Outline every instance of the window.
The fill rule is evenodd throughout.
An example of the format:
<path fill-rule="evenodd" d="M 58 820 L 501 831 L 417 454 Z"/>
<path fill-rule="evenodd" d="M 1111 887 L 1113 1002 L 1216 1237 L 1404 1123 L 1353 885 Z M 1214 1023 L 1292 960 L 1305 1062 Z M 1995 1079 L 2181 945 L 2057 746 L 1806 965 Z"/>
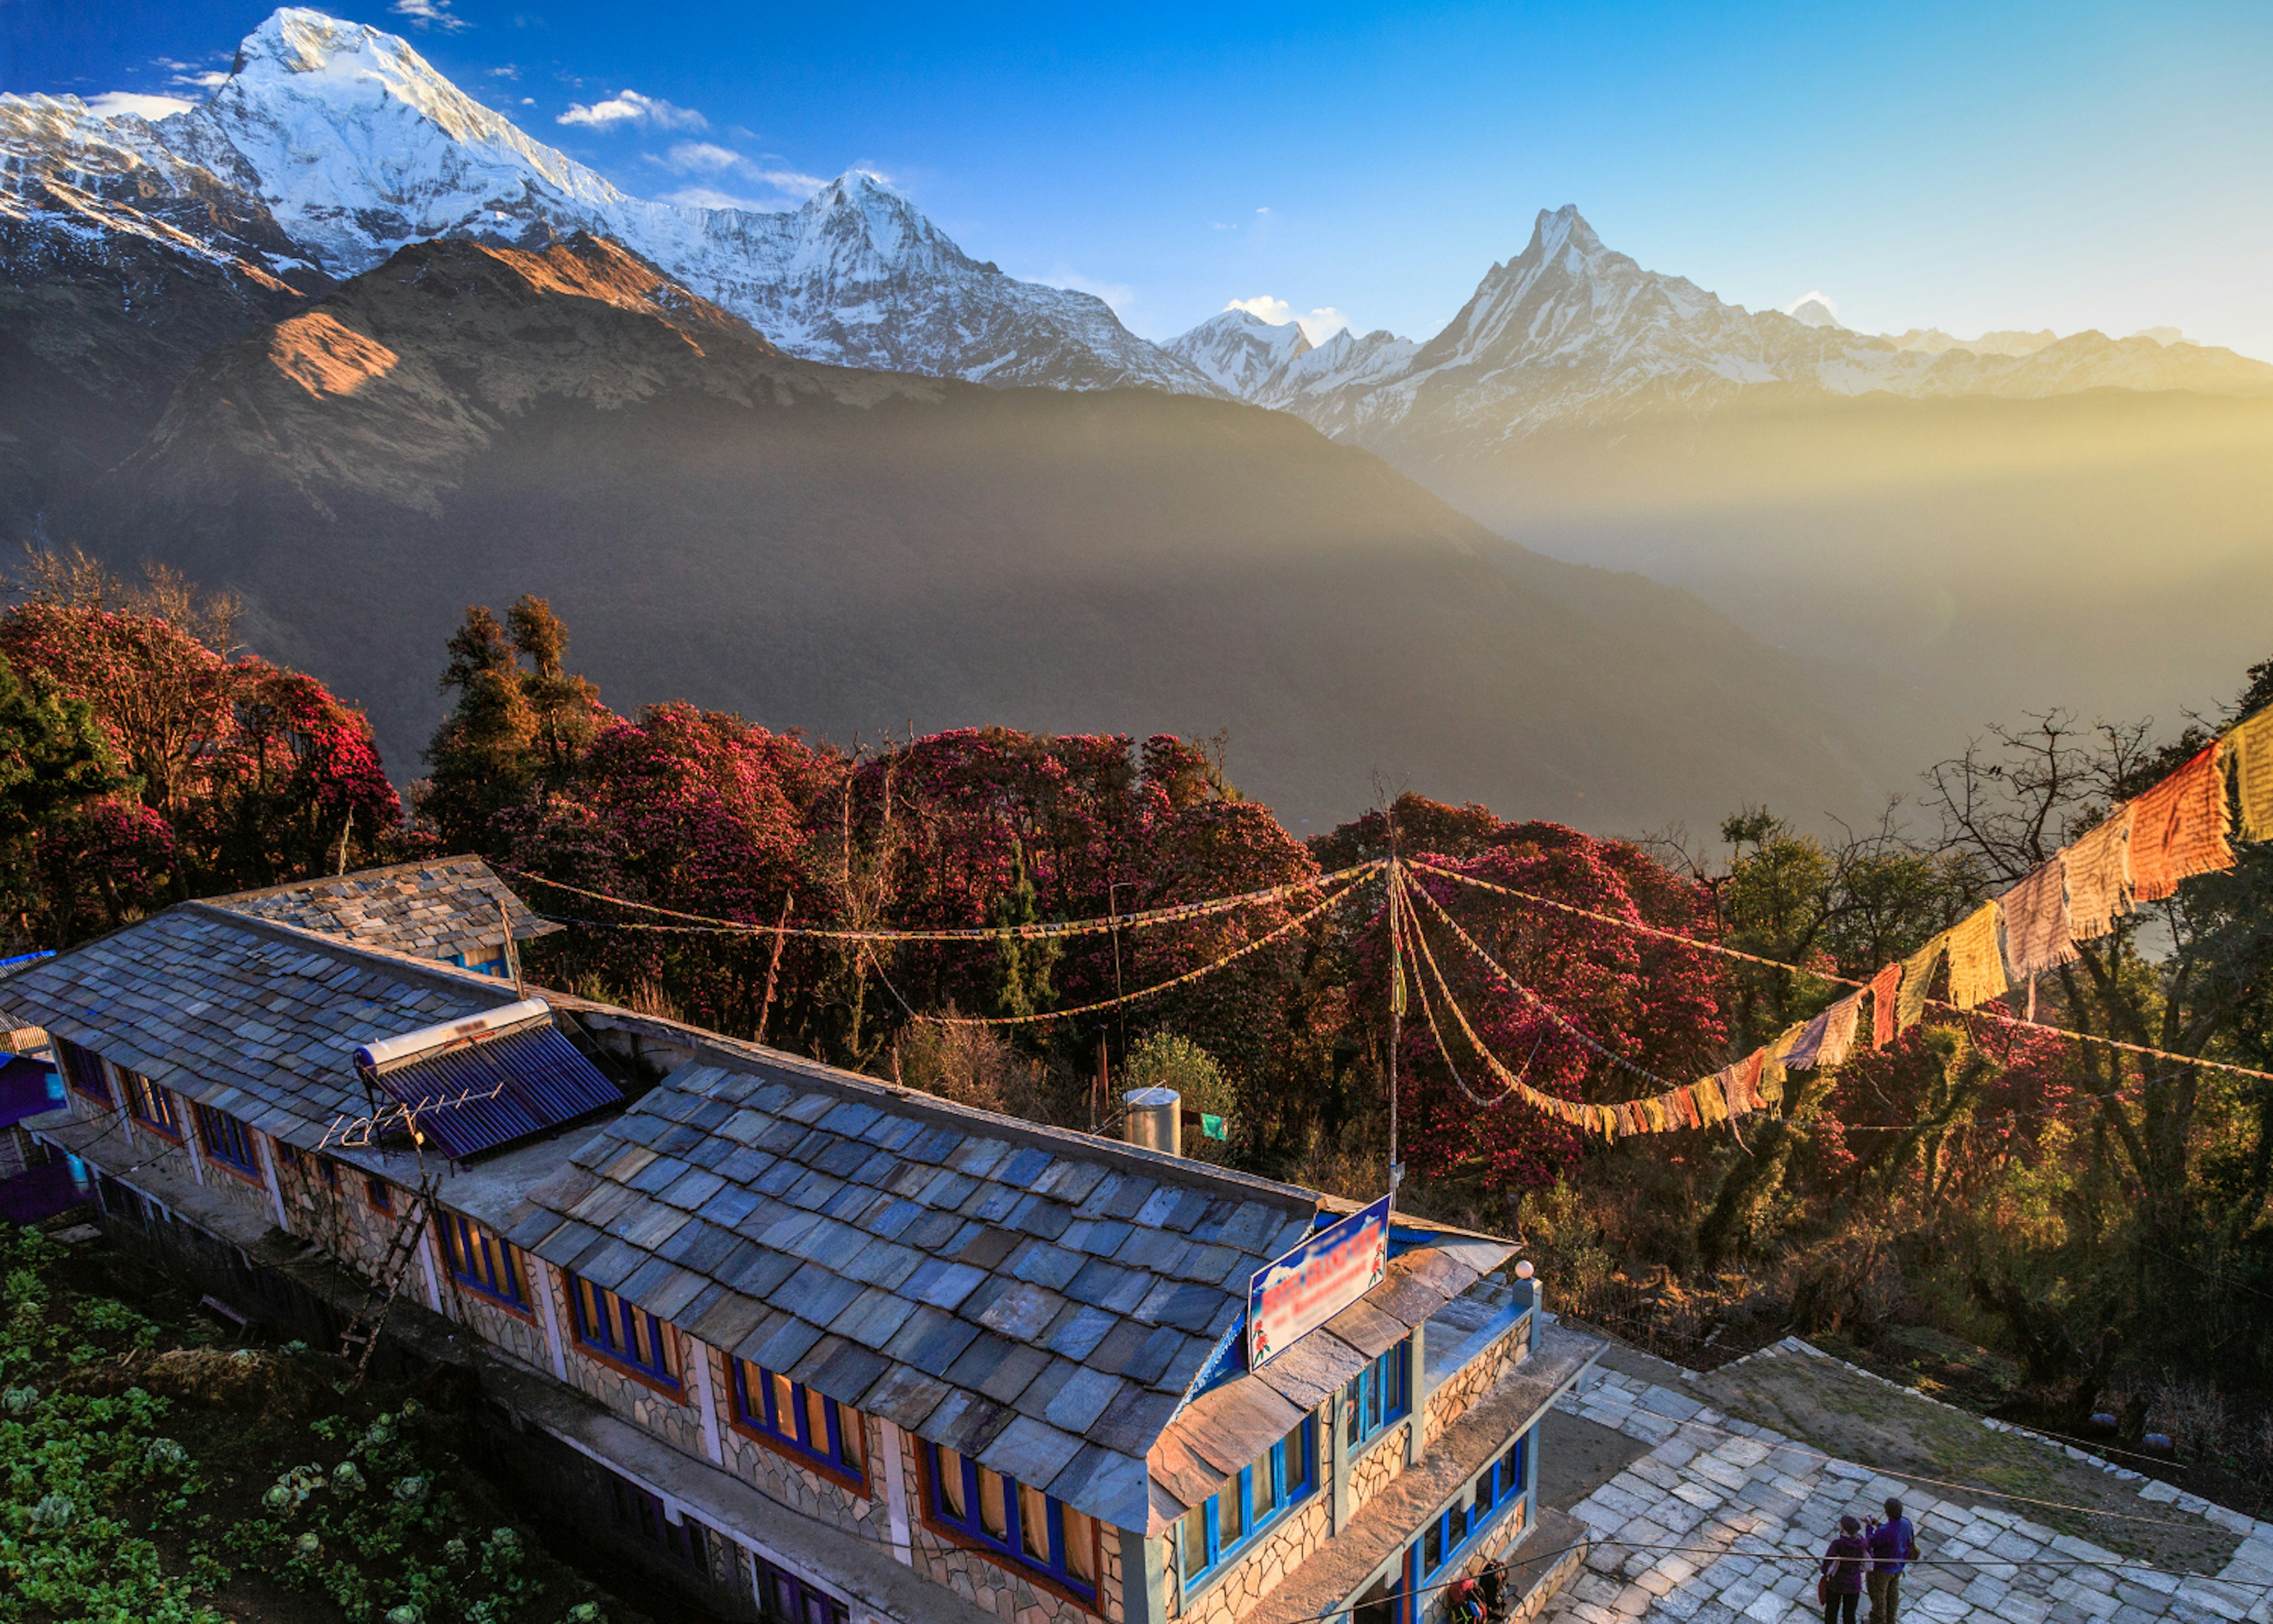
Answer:
<path fill-rule="evenodd" d="M 761 1559 L 755 1557 L 761 1617 L 769 1624 L 848 1624 L 850 1612 L 844 1602 Z"/>
<path fill-rule="evenodd" d="M 1191 1509 L 1179 1523 L 1182 1572 L 1187 1586 L 1217 1567 L 1316 1490 L 1316 1421 L 1307 1418 L 1293 1431 L 1205 1502 Z"/>
<path fill-rule="evenodd" d="M 373 1209 L 381 1213 L 392 1213 L 394 1207 L 392 1186 L 384 1179 L 373 1175 L 365 1175 L 364 1181 L 367 1200 Z"/>
<path fill-rule="evenodd" d="M 115 1104 L 114 1096 L 101 1059 L 90 1051 L 66 1040 L 56 1039 L 56 1051 L 71 1087 L 83 1096 L 108 1106 Z"/>
<path fill-rule="evenodd" d="M 198 1102 L 192 1106 L 205 1152 L 213 1160 L 256 1182 L 263 1179 L 251 1129 L 236 1119 Z"/>
<path fill-rule="evenodd" d="M 1528 1434 L 1515 1440 L 1502 1456 L 1489 1463 L 1424 1529 L 1418 1545 L 1419 1572 L 1424 1579 L 1458 1553 L 1462 1547 L 1524 1493 Z"/>
<path fill-rule="evenodd" d="M 341 1192 L 341 1164 L 336 1159 L 327 1156 L 322 1156 L 319 1158 L 321 1164 L 326 1186 L 330 1194 L 336 1196 Z"/>
<path fill-rule="evenodd" d="M 1402 1340 L 1384 1352 L 1348 1383 L 1346 1391 L 1347 1407 L 1346 1441 L 1352 1448 L 1371 1438 L 1408 1412 L 1410 1403 L 1411 1343 Z"/>
<path fill-rule="evenodd" d="M 458 1281 L 476 1292 L 516 1308 L 526 1309 L 529 1303 L 522 1282 L 522 1264 L 518 1250 L 491 1231 L 456 1213 L 441 1214 L 441 1227 L 451 1272 Z"/>
<path fill-rule="evenodd" d="M 1084 1598 L 1093 1601 L 1098 1594 L 1099 1534 L 1092 1518 L 1032 1488 L 984 1467 L 941 1445 L 925 1445 L 931 1485 L 929 1511 L 931 1521 L 1013 1565 L 1055 1582 Z"/>
<path fill-rule="evenodd" d="M 179 1119 L 170 1094 L 139 1074 L 119 1066 L 116 1073 L 124 1082 L 129 1115 L 140 1124 L 177 1141 L 182 1138 Z"/>
<path fill-rule="evenodd" d="M 589 1350 L 629 1367 L 675 1393 L 680 1388 L 674 1351 L 665 1326 L 656 1316 L 621 1299 L 617 1294 L 571 1274 L 568 1280 L 576 1340 Z"/>
<path fill-rule="evenodd" d="M 866 1493 L 864 1433 L 861 1413 L 761 1366 L 737 1358 L 734 1382 L 735 1419 L 743 1428 L 781 1446 L 787 1453 L 851 1478 Z"/>
<path fill-rule="evenodd" d="M 708 1561 L 701 1526 L 691 1521 L 671 1522 L 660 1497 L 610 1471 L 606 1475 L 611 1515 L 618 1528 L 660 1549 L 695 1569 L 707 1572 Z"/>
<path fill-rule="evenodd" d="M 283 1166 L 295 1171 L 300 1171 L 302 1164 L 301 1154 L 296 1148 L 281 1140 L 271 1140 L 274 1153 Z"/>

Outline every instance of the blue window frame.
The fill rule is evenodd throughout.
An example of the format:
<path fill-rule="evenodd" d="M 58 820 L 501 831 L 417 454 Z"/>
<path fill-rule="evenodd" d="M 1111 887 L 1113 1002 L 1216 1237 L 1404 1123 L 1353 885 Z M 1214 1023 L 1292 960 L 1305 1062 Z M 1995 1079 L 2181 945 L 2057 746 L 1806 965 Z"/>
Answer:
<path fill-rule="evenodd" d="M 1213 1496 L 1189 1512 L 1179 1524 L 1182 1576 L 1187 1586 L 1230 1559 L 1317 1488 L 1316 1418 L 1308 1418 Z"/>
<path fill-rule="evenodd" d="M 707 1571 L 708 1562 L 702 1528 L 693 1521 L 671 1522 L 661 1498 L 618 1475 L 602 1469 L 607 1480 L 612 1519 L 619 1528 L 699 1571 Z"/>
<path fill-rule="evenodd" d="M 262 1175 L 256 1148 L 249 1128 L 236 1118 L 199 1103 L 191 1103 L 204 1149 L 209 1158 L 251 1179 L 260 1182 Z"/>
<path fill-rule="evenodd" d="M 1097 1599 L 1099 1550 L 1097 1525 L 1088 1515 L 1033 1488 L 982 1466 L 941 1445 L 924 1446 L 929 1479 L 926 1512 L 934 1524 L 1026 1573 L 1041 1575 L 1086 1600 Z"/>
<path fill-rule="evenodd" d="M 779 1568 L 761 1558 L 755 1558 L 761 1616 L 769 1624 L 848 1624 L 850 1612 L 845 1603 L 811 1583 Z"/>
<path fill-rule="evenodd" d="M 71 1087 L 85 1096 L 108 1106 L 115 1104 L 115 1100 L 101 1059 L 92 1051 L 67 1040 L 56 1039 L 56 1051 Z"/>
<path fill-rule="evenodd" d="M 464 1287 L 524 1313 L 529 1306 L 519 1250 L 491 1231 L 457 1213 L 443 1213 L 441 1226 L 451 1273 Z"/>
<path fill-rule="evenodd" d="M 852 1481 L 866 1494 L 864 1425 L 860 1413 L 763 1366 L 736 1358 L 733 1391 L 736 1424 L 799 1458 Z"/>
<path fill-rule="evenodd" d="M 1424 1580 L 1458 1554 L 1467 1543 L 1522 1497 L 1525 1493 L 1529 1433 L 1514 1440 L 1504 1453 L 1489 1463 L 1424 1528 L 1414 1548 L 1418 1575 Z"/>
<path fill-rule="evenodd" d="M 1349 1382 L 1346 1389 L 1346 1441 L 1352 1447 L 1366 1441 L 1408 1413 L 1410 1406 L 1411 1343 L 1409 1340 L 1398 1342 Z"/>
<path fill-rule="evenodd" d="M 572 1274 L 568 1276 L 573 1324 L 576 1340 L 583 1347 L 635 1371 L 675 1393 L 681 1388 L 674 1348 L 666 1326 L 654 1314 L 626 1301 L 613 1292 Z"/>
<path fill-rule="evenodd" d="M 183 1138 L 180 1119 L 170 1094 L 139 1074 L 119 1066 L 116 1072 L 124 1082 L 128 1112 L 136 1122 L 178 1142 Z"/>

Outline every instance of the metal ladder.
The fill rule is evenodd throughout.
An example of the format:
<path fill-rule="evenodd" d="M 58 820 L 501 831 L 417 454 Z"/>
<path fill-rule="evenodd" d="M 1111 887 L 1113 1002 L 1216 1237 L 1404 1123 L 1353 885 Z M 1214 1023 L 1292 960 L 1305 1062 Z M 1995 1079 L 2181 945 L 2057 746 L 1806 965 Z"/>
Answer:
<path fill-rule="evenodd" d="M 431 1173 L 424 1179 L 397 1224 L 379 1268 L 372 1291 L 341 1335 L 341 1354 L 355 1360 L 354 1385 L 359 1385 L 364 1377 L 391 1306 L 400 1292 L 423 1239 L 434 1194 L 434 1179 Z"/>

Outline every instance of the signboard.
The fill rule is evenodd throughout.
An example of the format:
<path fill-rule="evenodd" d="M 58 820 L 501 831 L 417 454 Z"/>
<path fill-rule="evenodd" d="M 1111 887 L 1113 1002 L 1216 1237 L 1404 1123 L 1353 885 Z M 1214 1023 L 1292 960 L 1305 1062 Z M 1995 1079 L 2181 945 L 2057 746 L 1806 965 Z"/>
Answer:
<path fill-rule="evenodd" d="M 1251 1279 L 1249 1316 L 1249 1369 L 1257 1369 L 1384 1281 L 1388 1256 L 1391 1199 L 1387 1196 L 1312 1236 L 1256 1273 Z"/>

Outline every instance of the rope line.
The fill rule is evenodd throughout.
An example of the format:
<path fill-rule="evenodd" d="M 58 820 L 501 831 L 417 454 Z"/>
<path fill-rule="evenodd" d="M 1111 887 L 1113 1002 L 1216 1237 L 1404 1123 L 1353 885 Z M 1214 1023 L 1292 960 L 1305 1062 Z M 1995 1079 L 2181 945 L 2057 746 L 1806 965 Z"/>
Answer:
<path fill-rule="evenodd" d="M 1480 879 L 1417 859 L 1413 865 L 1458 883 L 1723 956 L 1854 988 L 1867 989 L 1871 982 L 1770 959 L 1636 921 L 1623 919 Z M 2273 1073 L 2198 1057 L 2187 1056 L 2118 1039 L 2024 1020 L 1983 1004 L 1966 1008 L 1942 999 L 1927 999 L 1933 1007 L 1960 1014 L 1983 1017 L 2008 1026 L 2099 1044 L 2142 1056 L 2273 1082 Z"/>
<path fill-rule="evenodd" d="M 540 915 L 551 921 L 600 928 L 694 932 L 857 942 L 1045 939 L 1137 929 L 1204 917 L 1252 905 L 1261 905 L 1359 879 L 1385 866 L 1384 859 L 1374 860 L 1264 889 L 1199 902 L 1082 920 L 1012 925 L 856 931 L 735 920 L 684 911 L 582 887 L 514 868 L 499 867 L 503 873 L 597 901 L 664 915 L 679 924 L 649 921 L 600 921 Z"/>
<path fill-rule="evenodd" d="M 1121 1007 L 1196 981 L 1225 968 L 1306 924 L 1349 896 L 1364 881 L 1364 875 L 1266 933 L 1209 962 L 1148 988 L 1084 1005 L 1029 1014 L 990 1017 L 926 1014 L 914 1011 L 886 978 L 886 984 L 912 1019 L 937 1025 L 989 1027 L 1031 1024 Z"/>

